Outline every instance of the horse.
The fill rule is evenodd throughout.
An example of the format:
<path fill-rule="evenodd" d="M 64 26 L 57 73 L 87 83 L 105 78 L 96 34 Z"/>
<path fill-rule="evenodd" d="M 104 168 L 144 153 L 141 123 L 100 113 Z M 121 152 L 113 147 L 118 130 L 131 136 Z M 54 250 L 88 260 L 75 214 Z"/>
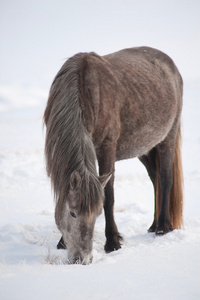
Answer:
<path fill-rule="evenodd" d="M 78 53 L 67 60 L 56 75 L 51 86 L 44 116 L 44 122 L 46 126 L 45 155 L 47 173 L 51 180 L 54 192 L 55 204 L 55 221 L 62 236 L 56 248 L 67 248 L 69 263 L 75 263 L 88 264 L 92 262 L 93 233 L 96 220 L 104 208 L 105 216 L 105 231 L 106 241 L 104 249 L 108 253 L 121 248 L 122 239 L 114 219 L 114 189 L 115 161 L 137 157 L 146 168 L 154 189 L 154 197 L 155 205 L 153 222 L 148 231 L 153 232 L 157 235 L 163 235 L 175 229 L 181 229 L 183 225 L 183 181 L 181 159 L 181 119 L 183 88 L 183 80 L 173 60 L 167 55 L 159 50 L 148 47 L 135 47 L 121 50 L 108 55 L 100 56 L 94 52 Z M 98 162 L 98 173 L 96 162 Z"/>

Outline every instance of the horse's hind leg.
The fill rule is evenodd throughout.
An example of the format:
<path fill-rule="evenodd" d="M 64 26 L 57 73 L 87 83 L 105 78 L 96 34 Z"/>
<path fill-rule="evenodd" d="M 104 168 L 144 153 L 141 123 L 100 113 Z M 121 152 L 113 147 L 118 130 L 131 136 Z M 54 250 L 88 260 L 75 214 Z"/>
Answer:
<path fill-rule="evenodd" d="M 154 219 L 152 224 L 148 230 L 150 232 L 155 232 L 156 230 L 157 223 L 156 218 L 156 148 L 154 148 L 147 154 L 149 155 L 144 155 L 140 157 L 139 158 L 139 159 L 143 164 L 146 168 L 149 176 L 153 184 L 154 190 Z"/>
<path fill-rule="evenodd" d="M 175 144 L 173 140 L 172 141 L 169 137 L 159 145 L 157 145 L 158 156 L 159 158 L 159 182 L 161 193 L 161 205 L 157 224 L 156 233 L 156 234 L 161 235 L 173 230 L 173 227 L 170 221 L 170 195 L 173 183 L 173 170 L 174 152 Z"/>
<path fill-rule="evenodd" d="M 113 188 L 114 182 L 114 171 L 115 157 L 116 149 L 114 144 L 109 142 L 103 144 L 99 150 L 98 149 L 97 155 L 99 166 L 99 174 L 100 176 L 105 174 L 112 173 L 112 176 L 105 188 L 105 197 L 104 208 L 106 225 L 105 226 L 105 231 L 106 239 L 105 250 L 107 253 L 112 251 L 117 250 L 121 247 L 120 240 L 121 242 L 122 238 L 119 233 L 114 219 L 114 186 Z"/>

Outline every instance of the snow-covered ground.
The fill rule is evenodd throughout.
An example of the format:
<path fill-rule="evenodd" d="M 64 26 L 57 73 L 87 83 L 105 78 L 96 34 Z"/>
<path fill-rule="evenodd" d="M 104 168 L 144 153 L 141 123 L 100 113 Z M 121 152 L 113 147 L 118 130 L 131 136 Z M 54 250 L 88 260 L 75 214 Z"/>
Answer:
<path fill-rule="evenodd" d="M 118 251 L 105 255 L 103 247 L 105 242 L 104 231 L 104 217 L 102 213 L 96 224 L 93 248 L 94 260 L 92 264 L 87 266 L 77 265 L 66 265 L 66 251 L 55 249 L 60 236 L 54 221 L 54 208 L 49 179 L 46 177 L 43 152 L 45 132 L 42 127 L 42 116 L 48 91 L 41 91 L 12 87 L 0 86 L 0 222 L 0 298 L 4 300 L 43 299 L 139 299 L 199 299 L 200 295 L 200 201 L 200 123 L 199 119 L 200 105 L 200 83 L 185 83 L 183 119 L 183 161 L 185 185 L 185 205 L 184 212 L 185 230 L 174 231 L 162 237 L 158 237 L 151 233 L 147 233 L 147 229 L 151 224 L 153 216 L 153 188 L 144 168 L 140 162 L 134 159 L 117 163 L 115 189 L 116 199 L 115 214 L 118 227 L 124 238 L 123 248 Z"/>

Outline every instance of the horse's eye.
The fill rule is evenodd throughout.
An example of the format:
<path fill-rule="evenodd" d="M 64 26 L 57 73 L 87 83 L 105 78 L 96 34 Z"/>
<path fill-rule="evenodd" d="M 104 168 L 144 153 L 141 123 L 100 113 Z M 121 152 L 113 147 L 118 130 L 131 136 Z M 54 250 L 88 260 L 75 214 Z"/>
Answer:
<path fill-rule="evenodd" d="M 76 218 L 77 217 L 75 213 L 72 211 L 70 211 L 70 215 L 74 218 Z"/>

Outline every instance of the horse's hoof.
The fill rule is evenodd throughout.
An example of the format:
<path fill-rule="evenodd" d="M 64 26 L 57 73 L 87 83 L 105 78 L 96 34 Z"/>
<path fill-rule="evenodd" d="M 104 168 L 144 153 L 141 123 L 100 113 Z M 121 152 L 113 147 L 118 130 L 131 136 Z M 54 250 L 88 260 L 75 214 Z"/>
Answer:
<path fill-rule="evenodd" d="M 113 243 L 109 244 L 111 243 L 106 243 L 105 247 L 104 248 L 105 252 L 108 253 L 115 251 L 121 248 L 121 247 L 120 243 L 114 245 Z"/>
<path fill-rule="evenodd" d="M 157 234 L 155 235 L 164 235 L 165 234 L 164 230 L 160 229 L 160 230 L 157 229 L 155 233 Z"/>
<path fill-rule="evenodd" d="M 67 248 L 64 242 L 63 238 L 62 236 L 58 244 L 57 245 L 57 249 L 67 249 Z"/>
<path fill-rule="evenodd" d="M 156 232 L 155 231 L 156 235 L 160 235 L 160 236 L 168 233 L 169 232 L 173 231 L 173 227 L 170 223 L 168 226 L 161 227 L 157 227 Z"/>
<path fill-rule="evenodd" d="M 123 239 L 120 234 L 116 234 L 118 235 L 115 238 L 111 239 L 107 239 L 107 241 L 104 248 L 105 252 L 108 253 L 115 251 L 121 248 L 121 242 L 119 242 L 123 240 Z"/>
<path fill-rule="evenodd" d="M 149 233 L 155 232 L 156 231 L 156 227 L 153 223 L 148 230 Z"/>
<path fill-rule="evenodd" d="M 156 230 L 156 223 L 157 223 L 155 219 L 154 219 L 152 224 L 149 228 L 148 231 L 149 233 L 157 231 Z"/>

